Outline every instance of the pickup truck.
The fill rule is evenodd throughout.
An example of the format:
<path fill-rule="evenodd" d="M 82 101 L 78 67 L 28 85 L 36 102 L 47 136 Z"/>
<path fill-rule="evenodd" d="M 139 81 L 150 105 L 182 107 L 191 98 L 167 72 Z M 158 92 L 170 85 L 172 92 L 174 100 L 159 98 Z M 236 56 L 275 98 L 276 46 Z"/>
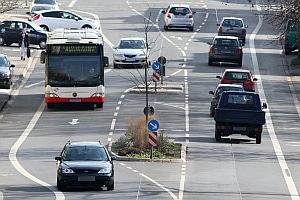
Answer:
<path fill-rule="evenodd" d="M 261 138 L 262 128 L 265 123 L 265 112 L 262 110 L 268 107 L 266 103 L 261 104 L 259 94 L 253 92 L 239 91 L 224 91 L 220 97 L 218 105 L 216 109 L 214 118 L 215 122 L 215 137 L 216 141 L 221 141 L 221 136 L 228 136 L 234 134 L 238 134 L 245 135 L 251 138 L 256 138 L 256 144 L 261 144 Z"/>

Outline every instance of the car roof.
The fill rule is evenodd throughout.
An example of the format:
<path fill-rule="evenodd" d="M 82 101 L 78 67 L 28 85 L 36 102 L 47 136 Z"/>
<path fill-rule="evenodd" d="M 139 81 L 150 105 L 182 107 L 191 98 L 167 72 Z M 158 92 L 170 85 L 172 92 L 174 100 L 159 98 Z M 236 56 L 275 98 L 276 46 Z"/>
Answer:
<path fill-rule="evenodd" d="M 215 39 L 219 39 L 217 38 L 224 39 L 238 39 L 238 37 L 234 36 L 214 36 Z"/>
<path fill-rule="evenodd" d="M 222 20 L 227 19 L 231 19 L 242 20 L 243 22 L 243 19 L 238 17 L 223 17 Z"/>
<path fill-rule="evenodd" d="M 242 69 L 225 69 L 224 73 L 227 72 L 250 72 L 250 70 Z"/>
<path fill-rule="evenodd" d="M 73 142 L 68 142 L 67 145 L 69 147 L 73 147 L 77 146 L 75 147 L 82 146 L 93 146 L 104 147 L 104 146 L 101 142 L 97 141 L 99 142 L 89 141 L 75 141 Z"/>
<path fill-rule="evenodd" d="M 47 10 L 39 11 L 39 13 L 53 12 L 67 12 L 75 14 L 79 16 L 80 16 L 80 15 L 72 11 L 68 10 L 65 10 L 59 9 L 57 10 Z"/>
<path fill-rule="evenodd" d="M 243 86 L 242 85 L 234 84 L 218 84 L 217 88 L 218 86 L 218 88 L 221 87 L 234 87 L 243 88 Z"/>
<path fill-rule="evenodd" d="M 120 40 L 144 40 L 144 38 L 136 37 L 129 37 L 125 38 L 121 38 Z"/>
<path fill-rule="evenodd" d="M 169 7 L 186 7 L 190 8 L 191 7 L 187 4 L 170 4 Z"/>

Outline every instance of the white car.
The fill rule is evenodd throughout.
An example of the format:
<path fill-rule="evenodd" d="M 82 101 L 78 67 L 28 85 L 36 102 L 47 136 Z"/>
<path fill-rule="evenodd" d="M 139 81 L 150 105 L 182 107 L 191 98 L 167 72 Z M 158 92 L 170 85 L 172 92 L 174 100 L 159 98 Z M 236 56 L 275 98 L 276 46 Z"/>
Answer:
<path fill-rule="evenodd" d="M 38 12 L 38 14 L 33 17 L 32 21 L 37 24 L 45 30 L 47 31 L 51 31 L 58 28 L 87 28 L 99 30 L 100 28 L 100 24 L 96 20 L 89 18 L 85 18 L 73 12 L 65 10 L 48 10 L 44 11 Z"/>
<path fill-rule="evenodd" d="M 36 4 L 31 8 L 30 12 L 27 12 L 25 13 L 29 15 L 28 20 L 31 21 L 32 21 L 33 17 L 38 14 L 38 12 L 45 10 L 57 10 L 59 9 L 55 6 L 53 6 L 49 4 Z"/>
<path fill-rule="evenodd" d="M 31 13 L 33 9 L 33 7 L 38 6 L 50 6 L 51 8 L 51 10 L 58 10 L 60 5 L 60 3 L 59 3 L 55 0 L 31 0 L 33 1 L 29 2 L 29 13 Z"/>
<path fill-rule="evenodd" d="M 124 38 L 120 39 L 118 45 L 113 47 L 114 51 L 113 56 L 113 66 L 114 68 L 135 67 L 142 67 L 142 68 L 146 66 L 146 63 L 148 63 L 148 68 L 150 64 L 150 51 L 151 47 L 147 45 L 146 41 L 142 38 L 131 37 L 129 38 Z"/>

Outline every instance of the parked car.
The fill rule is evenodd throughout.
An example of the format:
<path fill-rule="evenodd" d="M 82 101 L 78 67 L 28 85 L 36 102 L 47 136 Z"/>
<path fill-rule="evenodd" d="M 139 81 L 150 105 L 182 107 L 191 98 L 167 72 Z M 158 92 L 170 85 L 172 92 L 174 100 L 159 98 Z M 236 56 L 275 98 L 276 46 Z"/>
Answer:
<path fill-rule="evenodd" d="M 118 44 L 119 45 L 113 46 L 114 53 L 113 51 L 113 66 L 114 68 L 127 67 L 145 67 L 148 61 L 148 66 L 146 67 L 149 67 L 150 63 L 150 54 L 151 46 L 147 46 L 146 42 L 143 38 L 131 37 L 129 38 L 121 38 Z"/>
<path fill-rule="evenodd" d="M 116 160 L 116 157 L 110 156 L 105 146 L 100 142 L 67 142 L 61 152 L 60 156 L 54 158 L 57 160 L 57 189 L 62 191 L 71 186 L 93 186 L 97 187 L 106 186 L 108 190 L 114 190 L 114 167 L 113 160 Z"/>
<path fill-rule="evenodd" d="M 244 90 L 248 91 L 255 92 L 255 81 L 257 81 L 257 78 L 254 78 L 252 72 L 251 74 L 250 70 L 238 69 L 226 69 L 222 75 L 223 76 L 217 76 L 215 77 L 220 79 L 220 83 L 225 84 L 239 84 L 243 86 Z"/>
<path fill-rule="evenodd" d="M 11 64 L 6 54 L 0 54 L 0 87 L 4 89 L 10 89 L 11 85 L 12 85 L 13 69 L 16 66 L 12 64 Z"/>
<path fill-rule="evenodd" d="M 9 46 L 13 43 L 19 43 L 18 38 L 18 37 L 24 27 L 26 29 L 29 36 L 30 44 L 37 45 L 41 48 L 45 48 L 47 36 L 47 33 L 40 27 L 34 23 L 30 22 L 26 20 L 18 19 L 14 19 L 16 20 L 6 20 L 1 22 L 0 29 L 0 45 L 5 45 Z"/>
<path fill-rule="evenodd" d="M 242 85 L 234 84 L 218 84 L 214 91 L 208 91 L 210 92 L 208 93 L 213 95 L 211 99 L 210 110 L 210 116 L 213 117 L 214 117 L 216 107 L 217 107 L 219 99 L 222 93 L 222 92 L 227 91 L 244 91 L 244 89 Z"/>
<path fill-rule="evenodd" d="M 231 36 L 215 36 L 212 40 L 212 42 L 208 42 L 209 46 L 210 45 L 209 49 L 208 64 L 210 66 L 212 66 L 214 62 L 237 63 L 238 67 L 242 67 L 243 50 L 242 45 L 237 37 Z"/>
<path fill-rule="evenodd" d="M 38 12 L 38 14 L 33 17 L 33 22 L 37 24 L 45 30 L 47 31 L 51 31 L 57 28 L 89 28 L 99 30 L 100 28 L 100 24 L 93 19 L 89 18 L 85 18 L 73 12 L 65 10 L 47 10 L 43 11 Z"/>
<path fill-rule="evenodd" d="M 284 52 L 286 55 L 290 54 L 290 52 L 298 49 L 298 21 L 295 19 L 293 19 L 289 18 L 286 23 L 283 35 L 284 33 Z"/>
<path fill-rule="evenodd" d="M 162 11 L 162 12 L 164 15 L 164 29 L 167 30 L 170 28 L 187 28 L 191 31 L 195 30 L 194 29 L 194 20 L 193 16 L 196 12 L 191 10 L 190 6 L 187 4 L 170 4 L 167 9 Z"/>
<path fill-rule="evenodd" d="M 54 10 L 58 10 L 60 5 L 60 3 L 59 3 L 55 0 L 31 0 L 33 1 L 29 2 L 29 8 L 28 12 L 32 12 L 33 8 L 33 7 L 40 6 L 49 6 Z"/>
<path fill-rule="evenodd" d="M 218 26 L 218 35 L 221 36 L 235 36 L 239 38 L 244 44 L 246 40 L 246 28 L 248 28 L 248 25 L 245 25 L 243 20 L 242 18 L 232 17 L 223 17 L 221 23 L 217 24 Z"/>
<path fill-rule="evenodd" d="M 38 14 L 39 11 L 48 10 L 54 10 L 57 8 L 49 4 L 37 4 L 33 6 L 29 12 L 27 12 L 25 13 L 29 15 L 28 20 L 31 21 L 32 21 L 34 16 Z"/>

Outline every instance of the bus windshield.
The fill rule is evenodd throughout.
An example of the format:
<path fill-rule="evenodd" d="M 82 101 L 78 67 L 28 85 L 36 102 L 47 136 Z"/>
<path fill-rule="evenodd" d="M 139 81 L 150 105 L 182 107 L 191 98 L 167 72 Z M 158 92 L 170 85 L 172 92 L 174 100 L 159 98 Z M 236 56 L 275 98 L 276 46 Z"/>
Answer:
<path fill-rule="evenodd" d="M 75 56 L 77 57 L 71 56 L 50 56 L 49 59 L 48 71 L 48 77 L 47 84 L 56 87 L 60 86 L 64 87 L 91 87 L 98 86 L 102 84 L 102 75 L 100 72 L 100 67 L 101 65 L 99 56 Z"/>

